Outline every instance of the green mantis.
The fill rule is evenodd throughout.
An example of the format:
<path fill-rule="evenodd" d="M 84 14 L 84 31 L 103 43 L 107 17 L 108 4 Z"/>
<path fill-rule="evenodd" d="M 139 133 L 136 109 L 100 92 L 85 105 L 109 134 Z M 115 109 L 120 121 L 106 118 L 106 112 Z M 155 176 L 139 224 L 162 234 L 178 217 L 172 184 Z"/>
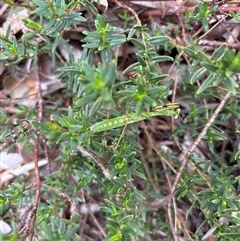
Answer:
<path fill-rule="evenodd" d="M 148 119 L 154 116 L 164 115 L 167 116 L 178 116 L 179 112 L 179 107 L 178 103 L 169 103 L 163 106 L 159 106 L 155 107 L 153 112 L 144 112 L 140 114 L 132 113 L 118 117 L 110 119 L 107 119 L 97 123 L 91 126 L 90 129 L 93 132 L 99 132 L 108 130 L 119 127 L 124 126 L 127 124 L 138 122 L 143 120 Z"/>

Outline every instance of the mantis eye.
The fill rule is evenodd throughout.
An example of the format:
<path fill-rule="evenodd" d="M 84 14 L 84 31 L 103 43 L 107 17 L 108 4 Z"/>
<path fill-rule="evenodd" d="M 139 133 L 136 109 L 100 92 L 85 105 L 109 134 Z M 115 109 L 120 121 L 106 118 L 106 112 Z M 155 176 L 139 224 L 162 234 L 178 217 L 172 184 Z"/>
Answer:
<path fill-rule="evenodd" d="M 174 109 L 179 108 L 179 104 L 177 103 L 167 103 L 167 104 L 160 106 L 158 106 L 154 107 L 154 111 L 157 111 L 165 109 Z"/>

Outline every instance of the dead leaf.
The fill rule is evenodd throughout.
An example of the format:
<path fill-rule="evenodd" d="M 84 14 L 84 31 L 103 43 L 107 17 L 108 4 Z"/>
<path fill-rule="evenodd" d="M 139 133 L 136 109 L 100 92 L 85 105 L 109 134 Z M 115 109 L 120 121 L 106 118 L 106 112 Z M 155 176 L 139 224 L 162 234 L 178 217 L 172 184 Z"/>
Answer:
<path fill-rule="evenodd" d="M 27 9 L 22 9 L 18 11 L 15 11 L 13 15 L 7 18 L 7 19 L 4 23 L 2 28 L 0 28 L 0 33 L 2 34 L 6 34 L 8 27 L 11 26 L 11 31 L 9 37 L 10 38 L 14 35 L 21 31 L 23 32 L 23 33 L 27 31 L 27 28 L 21 20 L 21 19 L 29 16 Z"/>
<path fill-rule="evenodd" d="M 12 232 L 12 228 L 7 223 L 2 220 L 0 220 L 0 234 L 6 235 L 11 233 Z"/>
<path fill-rule="evenodd" d="M 10 180 L 15 176 L 19 176 L 24 174 L 27 175 L 28 175 L 29 171 L 33 170 L 35 167 L 33 162 L 31 162 L 19 167 L 10 169 L 2 173 L 1 172 L 0 186 L 1 186 L 6 182 Z M 38 161 L 38 166 L 40 167 L 45 165 L 49 162 L 45 159 Z"/>
<path fill-rule="evenodd" d="M 0 161 L 1 159 L 0 165 L 0 169 L 5 170 L 7 170 L 15 167 L 19 165 L 20 165 L 23 160 L 23 158 L 21 154 L 19 153 L 8 153 L 4 151 L 3 151 L 1 152 L 0 153 Z"/>
<path fill-rule="evenodd" d="M 37 92 L 36 79 L 35 81 L 34 76 L 30 78 L 31 77 L 25 77 L 18 79 L 14 76 L 8 75 L 10 76 L 6 76 L 3 82 L 4 86 L 5 94 L 10 96 L 12 100 L 17 100 L 17 102 L 23 104 L 27 106 L 33 106 L 37 103 L 38 99 Z M 52 78 L 46 81 L 42 81 L 41 84 L 41 90 L 43 91 L 43 95 L 51 93 L 61 87 L 61 85 L 60 81 L 56 78 L 52 77 Z"/>

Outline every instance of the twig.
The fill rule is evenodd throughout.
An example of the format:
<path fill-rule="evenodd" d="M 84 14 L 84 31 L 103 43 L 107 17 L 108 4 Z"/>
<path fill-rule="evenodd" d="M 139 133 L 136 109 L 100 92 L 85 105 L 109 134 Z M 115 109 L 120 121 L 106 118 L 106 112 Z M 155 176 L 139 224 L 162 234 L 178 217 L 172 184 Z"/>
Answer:
<path fill-rule="evenodd" d="M 222 18 L 213 26 L 201 36 L 199 38 L 200 40 L 204 38 L 206 36 L 219 25 L 229 16 L 225 16 Z"/>
<path fill-rule="evenodd" d="M 91 217 L 92 217 L 94 222 L 105 239 L 107 235 L 106 234 L 104 230 L 101 226 L 100 224 L 94 215 L 91 209 L 86 201 L 85 196 L 85 195 L 88 196 L 89 199 L 93 201 L 93 198 L 86 193 L 85 193 L 83 189 L 81 189 L 80 192 L 81 193 L 77 195 L 81 198 L 82 202 L 83 203 L 85 204 L 88 210 L 88 212 L 85 216 L 84 214 L 83 224 L 82 222 L 81 227 L 79 232 L 79 236 L 82 237 L 83 237 L 84 227 L 85 222 L 86 224 L 87 218 L 88 213 L 90 213 Z M 76 181 L 72 176 L 71 174 L 70 177 L 76 187 L 77 184 Z"/>
<path fill-rule="evenodd" d="M 125 4 L 121 3 L 121 0 L 120 1 L 116 0 L 113 0 L 115 3 L 121 7 L 126 9 L 132 13 L 135 17 L 139 26 L 141 26 L 142 25 L 138 15 L 134 10 L 135 9 L 133 9 Z"/>
<path fill-rule="evenodd" d="M 97 227 L 105 239 L 107 236 L 107 235 L 102 227 L 98 221 L 93 213 L 93 212 L 90 207 L 88 203 L 86 201 L 84 196 L 85 195 L 89 196 L 88 195 L 86 192 L 84 195 L 84 190 L 82 188 L 81 193 L 82 191 L 82 196 L 81 194 L 83 202 L 86 206 L 88 210 L 88 212 L 92 218 Z"/>
<path fill-rule="evenodd" d="M 28 74 L 25 74 L 24 77 L 22 77 L 20 81 L 19 79 L 16 85 L 12 87 L 11 85 L 10 88 L 11 89 L 9 89 L 5 92 L 2 94 L 1 93 L 0 99 L 1 99 L 5 98 L 3 97 L 8 95 L 13 91 L 17 89 L 15 88 L 17 88 L 26 81 L 26 76 L 27 78 Z M 25 97 L 21 99 L 27 98 Z M 5 80 L 6 82 L 6 77 Z M 7 99 L 6 97 L 5 99 Z"/>
<path fill-rule="evenodd" d="M 94 160 L 95 163 L 102 169 L 103 173 L 105 176 L 106 177 L 108 178 L 109 174 L 109 170 L 106 166 L 104 162 L 101 160 L 95 155 L 84 148 L 82 146 L 78 145 L 76 149 L 84 156 L 89 157 Z"/>
<path fill-rule="evenodd" d="M 173 222 L 171 212 L 171 208 L 168 206 L 167 210 L 168 214 L 169 222 L 170 220 L 169 224 L 170 223 L 171 230 L 175 230 L 175 226 Z M 170 191 L 172 187 L 170 179 L 166 171 L 166 164 L 163 160 L 162 163 L 164 169 L 165 177 L 166 177 L 169 189 Z M 177 236 L 175 232 L 173 232 L 173 237 L 175 241 L 179 241 L 178 240 Z M 173 204 L 175 204 L 175 201 L 173 196 L 172 198 Z M 177 205 L 173 205 L 174 209 L 174 211 L 176 210 L 176 206 Z"/>
<path fill-rule="evenodd" d="M 8 4 L 3 3 L 5 4 L 1 7 L 0 12 L 0 16 L 4 14 L 4 13 L 7 9 L 8 8 Z"/>
<path fill-rule="evenodd" d="M 189 41 L 188 36 L 187 38 L 186 33 L 185 29 L 186 31 L 184 24 L 180 15 L 177 15 L 181 28 L 183 40 L 184 44 L 189 45 L 190 44 Z"/>
<path fill-rule="evenodd" d="M 171 200 L 177 188 L 177 186 L 179 182 L 184 169 L 188 161 L 188 157 L 193 153 L 195 149 L 209 129 L 213 123 L 228 99 L 230 98 L 231 92 L 227 92 L 227 93 L 222 100 L 207 123 L 191 147 L 188 151 L 184 156 L 181 162 L 181 164 L 178 172 L 174 182 L 170 193 L 168 199 L 168 208 L 170 211 L 171 204 Z M 172 230 L 173 235 L 174 237 L 176 236 L 174 230 Z M 169 218 L 171 218 L 171 212 L 170 214 L 169 212 Z M 172 222 L 172 220 L 171 219 L 168 221 Z"/>
<path fill-rule="evenodd" d="M 72 211 L 73 209 L 72 213 L 77 213 L 77 209 L 75 204 L 72 200 L 70 196 L 68 194 L 64 193 L 61 191 L 51 186 L 41 183 L 41 186 L 45 187 L 54 191 L 64 198 L 65 198 L 70 202 L 72 206 Z M 36 186 L 36 182 L 34 182 L 30 184 L 24 189 L 27 190 L 33 188 Z"/>
<path fill-rule="evenodd" d="M 171 165 L 159 151 L 154 144 L 154 143 L 152 139 L 147 131 L 145 131 L 145 133 L 152 149 L 154 150 L 161 159 L 164 170 L 166 170 L 166 165 L 167 165 L 171 168 L 174 173 L 176 172 L 172 166 Z M 163 207 L 167 204 L 169 200 L 169 196 L 166 196 L 166 197 L 159 199 L 155 199 L 154 201 L 150 202 L 147 203 L 146 206 L 155 208 L 159 209 Z M 168 207 L 167 210 L 169 221 L 169 225 L 170 223 L 171 230 L 175 230 L 175 228 L 172 217 L 171 209 L 172 208 Z M 172 188 L 171 183 L 166 171 L 164 171 L 168 184 L 170 191 Z M 175 241 L 179 241 L 175 232 L 172 232 L 173 236 Z M 172 196 L 172 200 L 174 201 L 174 199 Z"/>
<path fill-rule="evenodd" d="M 186 7 L 180 6 L 175 10 L 169 9 L 164 11 L 160 9 L 158 10 L 147 10 L 139 15 L 141 16 L 139 17 L 153 17 L 174 16 L 182 14 L 187 10 L 190 12 L 193 12 L 196 7 Z M 225 7 L 221 6 L 214 12 L 217 13 L 229 13 L 230 11 L 236 13 L 239 11 L 240 11 L 240 7 L 239 6 L 233 7 Z"/>
<path fill-rule="evenodd" d="M 48 151 L 46 141 L 44 137 L 43 139 L 43 143 L 44 149 L 45 157 L 47 161 L 47 168 L 50 174 L 51 173 L 52 173 L 50 164 L 49 159 Z"/>
<path fill-rule="evenodd" d="M 39 152 L 38 150 L 40 133 L 37 129 L 36 133 L 36 137 L 34 145 L 34 162 L 35 168 L 36 188 L 36 192 L 33 207 L 29 219 L 27 223 L 27 239 L 28 241 L 32 241 L 33 240 L 34 232 L 34 227 L 36 219 L 36 214 L 40 198 L 40 194 L 41 184 L 39 169 L 38 162 L 38 156 Z M 41 89 L 40 82 L 40 74 L 37 68 L 36 70 L 36 86 L 38 94 L 38 122 L 41 123 L 43 115 L 43 102 Z"/>
<path fill-rule="evenodd" d="M 77 209 L 75 204 L 72 200 L 70 196 L 68 194 L 64 193 L 57 189 L 53 187 L 42 183 L 41 185 L 45 187 L 54 191 L 59 194 L 64 198 L 65 198 L 71 203 L 72 207 L 72 214 L 77 213 Z"/>
<path fill-rule="evenodd" d="M 168 198 L 168 203 L 167 210 L 169 222 L 171 229 L 172 234 L 174 239 L 174 241 L 179 241 L 179 240 L 175 231 L 175 228 L 172 216 L 172 212 L 171 205 L 170 206 L 172 198 L 170 198 L 169 200 Z"/>
<path fill-rule="evenodd" d="M 199 46 L 203 46 L 218 47 L 224 44 L 229 48 L 233 49 L 240 50 L 240 44 L 238 43 L 225 43 L 218 41 L 204 40 L 200 40 L 198 44 Z"/>

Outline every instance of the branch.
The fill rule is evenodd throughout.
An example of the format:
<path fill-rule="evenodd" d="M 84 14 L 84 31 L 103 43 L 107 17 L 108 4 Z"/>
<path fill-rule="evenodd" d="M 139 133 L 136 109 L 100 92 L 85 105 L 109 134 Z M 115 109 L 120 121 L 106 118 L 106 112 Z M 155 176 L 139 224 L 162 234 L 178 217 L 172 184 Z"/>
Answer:
<path fill-rule="evenodd" d="M 36 186 L 36 192 L 33 207 L 29 219 L 26 226 L 30 228 L 27 231 L 27 235 L 28 235 L 27 239 L 28 241 L 32 241 L 33 240 L 34 232 L 34 227 L 36 219 L 36 214 L 40 198 L 40 194 L 41 184 L 39 169 L 38 162 L 38 157 L 39 151 L 38 153 L 39 139 L 40 133 L 37 129 L 36 133 L 36 137 L 34 145 L 34 164 L 35 168 Z M 36 84 L 38 95 L 38 120 L 39 124 L 42 120 L 43 112 L 43 100 L 40 83 L 40 74 L 38 70 L 38 69 L 35 70 L 36 80 Z"/>
<path fill-rule="evenodd" d="M 184 156 L 181 162 L 181 164 L 178 172 L 173 185 L 169 196 L 168 197 L 168 209 L 170 210 L 171 205 L 171 201 L 175 191 L 176 191 L 177 187 L 184 169 L 188 161 L 188 159 L 193 153 L 195 149 L 207 132 L 215 120 L 217 116 L 220 112 L 221 110 L 224 106 L 226 102 L 229 98 L 231 94 L 231 92 L 227 92 L 227 93 L 222 100 L 207 123 L 191 147 L 188 151 Z M 176 238 L 175 232 L 176 231 L 172 230 L 174 238 L 175 236 Z M 171 227 L 173 224 L 171 219 L 170 217 Z M 169 213 L 170 216 L 169 217 L 172 215 L 170 214 Z"/>

